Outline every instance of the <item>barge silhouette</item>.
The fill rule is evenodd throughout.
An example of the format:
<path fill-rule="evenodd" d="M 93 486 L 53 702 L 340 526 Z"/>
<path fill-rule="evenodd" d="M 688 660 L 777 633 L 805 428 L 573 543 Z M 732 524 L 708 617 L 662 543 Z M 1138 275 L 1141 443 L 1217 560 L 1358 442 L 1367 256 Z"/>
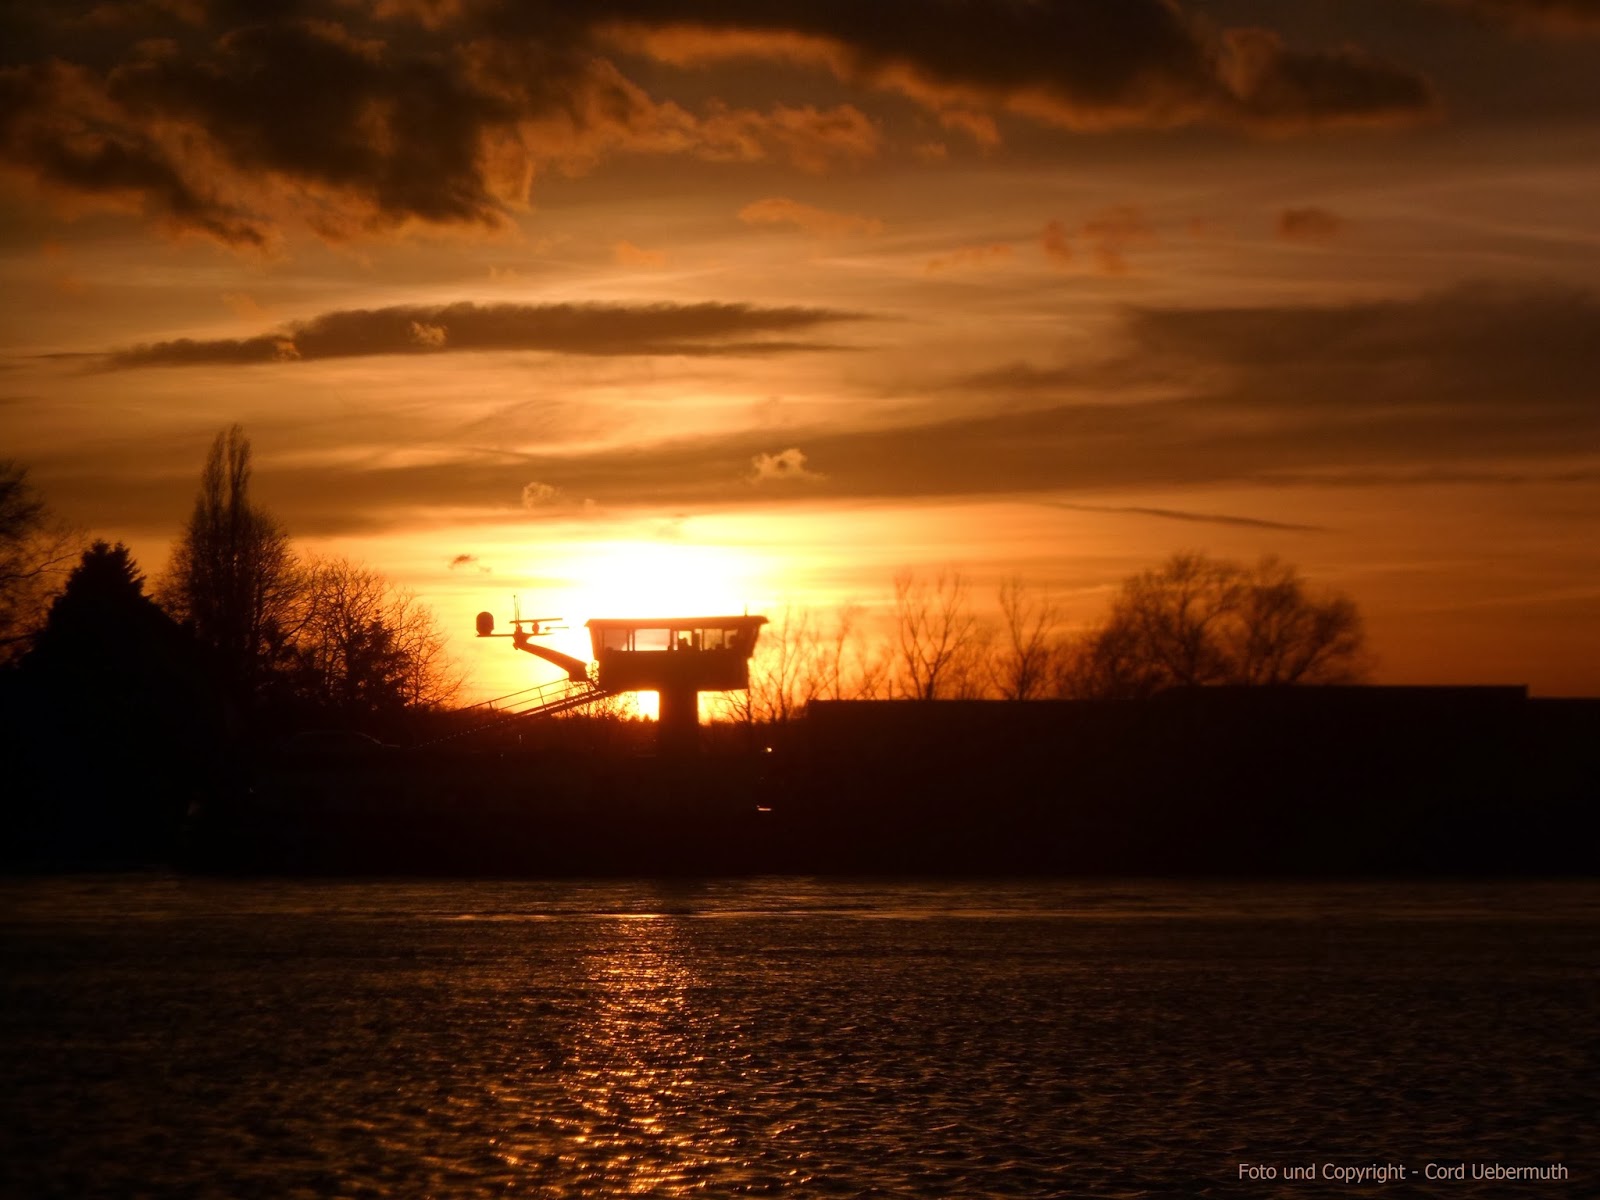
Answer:
<path fill-rule="evenodd" d="M 242 787 L 208 805 L 191 827 L 185 862 L 206 870 L 534 875 L 595 874 L 851 873 L 1522 876 L 1594 874 L 1600 865 L 1590 827 L 1600 782 L 1600 700 L 1533 699 L 1513 687 L 1184 688 L 1139 701 L 823 701 L 786 727 L 709 726 L 698 754 L 671 740 L 654 752 L 607 743 L 618 723 L 544 722 L 536 739 L 514 726 L 485 746 L 459 740 L 421 748 L 361 747 L 265 760 Z"/>

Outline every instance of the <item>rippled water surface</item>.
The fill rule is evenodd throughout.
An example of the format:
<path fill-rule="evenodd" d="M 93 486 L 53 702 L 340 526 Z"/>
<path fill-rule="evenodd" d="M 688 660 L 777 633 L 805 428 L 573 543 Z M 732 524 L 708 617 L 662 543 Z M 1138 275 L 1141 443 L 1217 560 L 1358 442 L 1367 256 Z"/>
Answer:
<path fill-rule="evenodd" d="M 690 883 L 215 882 L 143 877 L 0 882 L 0 1189 L 13 1196 L 497 1196 L 714 1195 L 893 1196 L 1374 1195 L 1374 1187 L 1238 1181 L 1238 1164 L 1490 1162 L 1567 1165 L 1567 1183 L 1392 1186 L 1386 1194 L 1600 1196 L 1600 888 L 1593 884 L 1379 885 L 741 881 Z"/>

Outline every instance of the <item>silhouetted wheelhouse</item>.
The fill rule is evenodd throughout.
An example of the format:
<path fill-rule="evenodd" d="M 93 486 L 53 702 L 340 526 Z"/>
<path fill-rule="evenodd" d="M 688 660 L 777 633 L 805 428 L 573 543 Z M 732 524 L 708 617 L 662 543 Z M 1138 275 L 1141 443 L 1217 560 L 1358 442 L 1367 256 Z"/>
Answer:
<path fill-rule="evenodd" d="M 654 691 L 659 695 L 661 732 L 664 741 L 690 740 L 698 723 L 698 692 L 747 689 L 749 681 L 749 663 L 765 616 L 737 616 L 591 619 L 588 623 L 599 688 L 609 691 Z"/>

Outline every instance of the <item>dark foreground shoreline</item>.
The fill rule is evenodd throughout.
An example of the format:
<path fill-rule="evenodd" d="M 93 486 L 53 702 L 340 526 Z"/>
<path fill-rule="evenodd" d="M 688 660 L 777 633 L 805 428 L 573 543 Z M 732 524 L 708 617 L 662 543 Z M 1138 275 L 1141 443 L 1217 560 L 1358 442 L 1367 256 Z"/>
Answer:
<path fill-rule="evenodd" d="M 1579 877 L 1600 874 L 1600 844 L 1587 835 L 1600 789 L 1600 701 L 1532 701 L 1515 688 L 1321 688 L 1317 689 L 1210 689 L 1133 703 L 827 702 L 813 704 L 804 720 L 741 743 L 679 756 L 580 750 L 555 742 L 404 749 L 371 745 L 267 756 L 244 765 L 229 785 L 197 799 L 154 853 L 84 860 L 36 838 L 37 852 L 12 866 L 70 868 L 167 862 L 194 873 L 526 877 L 803 874 L 1310 877 Z"/>

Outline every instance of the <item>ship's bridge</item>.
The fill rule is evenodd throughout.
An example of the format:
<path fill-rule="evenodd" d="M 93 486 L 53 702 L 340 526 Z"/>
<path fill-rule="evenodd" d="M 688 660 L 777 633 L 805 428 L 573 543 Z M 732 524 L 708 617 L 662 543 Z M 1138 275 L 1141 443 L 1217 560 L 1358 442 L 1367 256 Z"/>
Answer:
<path fill-rule="evenodd" d="M 665 701 L 668 693 L 742 689 L 748 686 L 748 663 L 765 616 L 738 616 L 592 619 L 587 623 L 600 687 L 612 691 L 658 691 Z"/>
<path fill-rule="evenodd" d="M 591 636 L 593 665 L 534 641 L 561 626 L 548 619 L 513 619 L 511 634 L 496 634 L 493 613 L 480 612 L 475 625 L 479 638 L 510 637 L 515 647 L 561 668 L 568 676 L 554 696 L 543 694 L 552 685 L 540 685 L 538 699 L 531 704 L 521 701 L 520 717 L 567 711 L 606 696 L 624 692 L 657 692 L 659 699 L 658 736 L 663 747 L 676 750 L 691 749 L 697 736 L 699 692 L 747 689 L 749 682 L 749 663 L 766 616 L 736 616 L 590 619 L 586 624 Z"/>

